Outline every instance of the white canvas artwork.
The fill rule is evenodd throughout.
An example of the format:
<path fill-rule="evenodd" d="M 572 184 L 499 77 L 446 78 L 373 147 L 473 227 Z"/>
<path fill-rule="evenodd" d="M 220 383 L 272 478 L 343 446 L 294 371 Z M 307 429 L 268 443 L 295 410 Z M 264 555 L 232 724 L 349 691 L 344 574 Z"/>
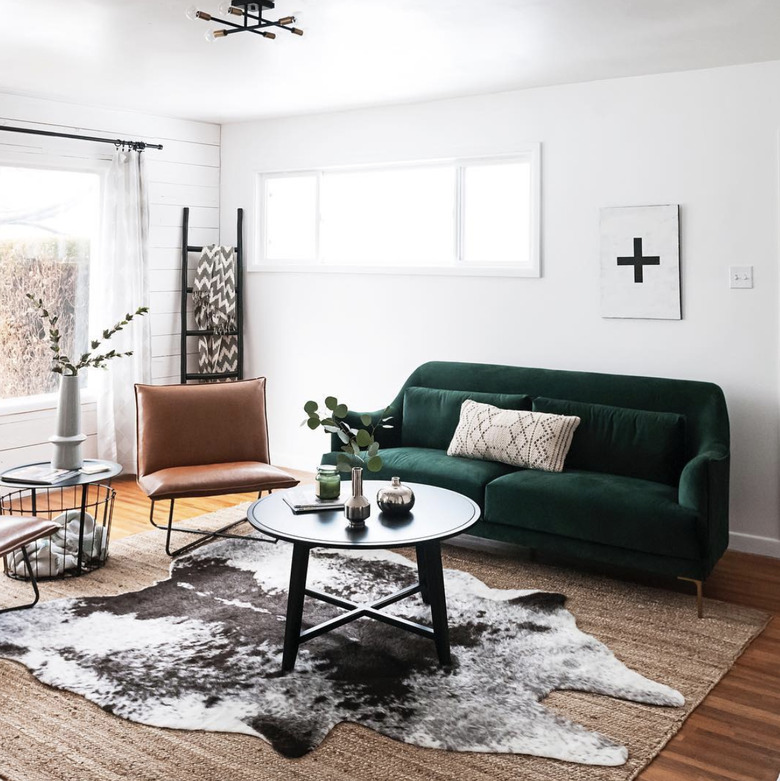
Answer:
<path fill-rule="evenodd" d="M 600 223 L 601 247 L 601 317 L 615 318 L 681 319 L 679 239 L 679 205 L 602 208 Z"/>

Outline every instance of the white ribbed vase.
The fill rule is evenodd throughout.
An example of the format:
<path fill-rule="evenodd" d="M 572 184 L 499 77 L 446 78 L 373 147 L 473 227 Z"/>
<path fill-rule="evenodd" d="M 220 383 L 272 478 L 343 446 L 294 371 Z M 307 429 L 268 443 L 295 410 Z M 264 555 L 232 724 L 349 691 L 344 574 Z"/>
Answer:
<path fill-rule="evenodd" d="M 79 379 L 78 375 L 61 375 L 55 433 L 49 440 L 53 445 L 52 467 L 60 469 L 79 469 L 83 466 L 82 449 L 82 443 L 86 440 L 86 436 L 81 431 L 81 411 Z"/>

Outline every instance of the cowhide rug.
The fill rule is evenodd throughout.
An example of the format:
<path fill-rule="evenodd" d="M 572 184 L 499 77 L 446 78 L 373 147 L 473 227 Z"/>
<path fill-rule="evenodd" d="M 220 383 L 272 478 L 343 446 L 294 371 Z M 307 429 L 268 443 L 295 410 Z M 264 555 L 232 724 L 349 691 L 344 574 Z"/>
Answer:
<path fill-rule="evenodd" d="M 652 705 L 681 706 L 684 701 L 680 693 L 625 667 L 604 644 L 579 630 L 562 594 L 490 588 L 466 572 L 445 570 L 454 665 L 449 669 L 439 668 L 432 641 L 365 618 L 303 645 L 293 674 L 280 674 L 291 547 L 224 540 L 174 562 L 170 579 L 137 592 L 113 596 L 55 600 L 28 611 L 0 615 L 0 656 L 22 662 L 41 682 L 80 694 L 113 714 L 144 724 L 170 728 L 246 733 L 262 737 L 284 756 L 295 757 L 313 750 L 339 721 L 356 721 L 394 739 L 422 746 L 461 751 L 522 753 L 596 765 L 619 765 L 627 759 L 626 748 L 545 708 L 539 701 L 556 688 L 588 691 Z M 416 567 L 404 557 L 387 551 L 343 552 L 314 549 L 309 566 L 308 585 L 359 602 L 373 600 L 416 581 Z M 417 596 L 395 604 L 394 613 L 422 623 L 429 620 L 429 610 Z M 306 600 L 304 627 L 338 614 L 339 609 L 314 600 Z"/>

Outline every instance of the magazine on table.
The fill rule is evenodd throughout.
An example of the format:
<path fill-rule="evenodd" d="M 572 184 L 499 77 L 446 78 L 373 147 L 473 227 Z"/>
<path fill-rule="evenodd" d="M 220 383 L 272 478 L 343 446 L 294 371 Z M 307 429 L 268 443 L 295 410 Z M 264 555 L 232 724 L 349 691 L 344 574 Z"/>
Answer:
<path fill-rule="evenodd" d="M 49 464 L 20 467 L 10 470 L 0 475 L 0 479 L 5 482 L 10 483 L 19 483 L 35 485 L 52 485 L 76 476 L 79 474 L 79 470 L 58 469 L 52 468 Z"/>
<path fill-rule="evenodd" d="M 284 501 L 288 504 L 293 512 L 297 514 L 301 513 L 316 512 L 330 510 L 344 509 L 345 499 L 340 497 L 335 499 L 321 499 L 316 496 L 313 488 L 294 488 L 286 491 L 283 496 Z"/>

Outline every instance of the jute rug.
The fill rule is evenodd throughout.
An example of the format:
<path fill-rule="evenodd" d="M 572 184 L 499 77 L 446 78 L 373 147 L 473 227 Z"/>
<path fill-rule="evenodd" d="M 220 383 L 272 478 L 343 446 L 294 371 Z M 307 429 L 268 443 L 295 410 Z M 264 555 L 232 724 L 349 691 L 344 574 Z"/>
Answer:
<path fill-rule="evenodd" d="M 243 735 L 167 730 L 137 725 L 112 716 L 80 697 L 41 685 L 19 664 L 0 661 L 0 775 L 9 781 L 34 781 L 120 779 L 181 781 L 192 779 L 321 779 L 326 780 L 497 779 L 626 781 L 636 776 L 680 727 L 684 719 L 766 624 L 767 616 L 759 612 L 708 600 L 704 620 L 696 620 L 692 597 L 449 546 L 445 551 L 445 567 L 467 571 L 495 589 L 527 588 L 563 592 L 580 628 L 607 644 L 625 664 L 680 691 L 687 701 L 683 708 L 658 708 L 585 693 L 555 692 L 544 700 L 545 706 L 628 747 L 629 761 L 620 767 L 592 767 L 527 756 L 446 752 L 400 744 L 356 724 L 339 724 L 317 750 L 298 760 L 283 759 L 259 739 Z M 162 551 L 162 535 L 153 531 L 114 543 L 107 567 L 84 578 L 43 584 L 43 599 L 82 595 L 106 595 L 134 591 L 167 577 L 170 562 Z M 22 596 L 24 585 L 9 581 L 2 583 L 4 597 Z M 210 515 L 215 524 L 236 516 L 236 509 Z"/>

